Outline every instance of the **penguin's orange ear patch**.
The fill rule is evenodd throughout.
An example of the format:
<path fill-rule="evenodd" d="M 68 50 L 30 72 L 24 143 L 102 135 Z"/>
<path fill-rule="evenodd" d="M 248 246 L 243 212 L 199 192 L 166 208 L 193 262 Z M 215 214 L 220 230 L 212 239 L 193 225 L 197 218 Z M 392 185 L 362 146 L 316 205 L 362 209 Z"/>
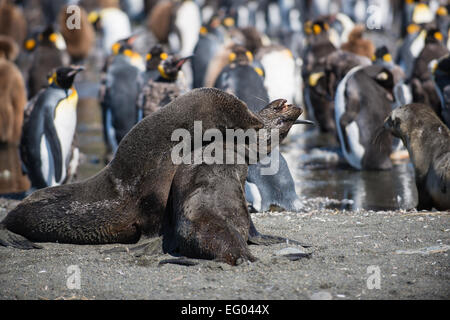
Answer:
<path fill-rule="evenodd" d="M 57 43 L 56 42 L 58 39 L 58 35 L 56 33 L 52 33 L 49 37 L 48 39 L 53 43 Z"/>
<path fill-rule="evenodd" d="M 146 61 L 148 61 L 152 59 L 152 54 L 150 53 L 149 52 L 146 56 Z"/>
<path fill-rule="evenodd" d="M 325 75 L 324 72 L 316 72 L 318 73 L 314 73 L 309 76 L 308 82 L 311 87 L 315 87 L 317 84 L 320 78 L 321 78 Z"/>
<path fill-rule="evenodd" d="M 250 51 L 246 51 L 246 55 L 249 61 L 252 62 L 253 60 L 253 55 Z"/>
<path fill-rule="evenodd" d="M 199 29 L 201 30 L 198 32 L 202 35 L 206 35 L 208 32 L 207 28 L 203 26 Z"/>
<path fill-rule="evenodd" d="M 254 68 L 254 69 L 257 74 L 262 77 L 264 77 L 264 72 L 261 68 L 257 67 Z"/>
<path fill-rule="evenodd" d="M 233 52 L 229 54 L 229 61 L 232 62 L 236 59 L 236 54 Z"/>
<path fill-rule="evenodd" d="M 233 18 L 229 17 L 228 17 L 224 19 L 223 24 L 227 27 L 231 27 L 235 25 L 235 20 Z"/>
<path fill-rule="evenodd" d="M 386 62 L 391 62 L 392 60 L 392 56 L 388 53 L 384 55 L 383 56 L 383 60 Z"/>
<path fill-rule="evenodd" d="M 28 39 L 27 41 L 26 39 L 25 45 L 25 49 L 29 51 L 32 51 L 36 46 L 36 41 L 33 39 Z"/>
<path fill-rule="evenodd" d="M 440 16 L 444 16 L 448 15 L 448 13 L 447 9 L 443 6 L 441 6 L 441 8 L 440 6 L 436 12 L 436 14 Z"/>
<path fill-rule="evenodd" d="M 119 52 L 121 45 L 118 43 L 114 43 L 112 47 L 112 51 L 114 55 L 117 55 Z"/>
<path fill-rule="evenodd" d="M 304 28 L 305 33 L 309 35 L 312 34 L 313 30 L 312 32 L 312 23 L 311 21 L 307 21 L 306 23 L 305 21 Z"/>
<path fill-rule="evenodd" d="M 439 41 L 442 41 L 443 40 L 443 36 L 441 32 L 435 32 L 434 34 L 434 38 Z"/>
<path fill-rule="evenodd" d="M 166 60 L 168 58 L 168 54 L 164 52 L 160 54 L 160 59 L 162 60 Z"/>
<path fill-rule="evenodd" d="M 56 80 L 57 76 L 55 71 L 48 79 L 48 84 L 51 85 L 52 83 L 56 83 Z"/>
<path fill-rule="evenodd" d="M 408 25 L 407 29 L 407 33 L 410 34 L 417 33 L 420 29 L 420 27 L 416 24 L 411 24 L 409 25 Z"/>
<path fill-rule="evenodd" d="M 322 29 L 320 25 L 316 24 L 313 26 L 313 31 L 315 35 L 317 35 L 321 33 L 322 31 Z"/>
<path fill-rule="evenodd" d="M 129 49 L 127 49 L 123 51 L 123 53 L 125 56 L 132 57 L 133 55 L 133 51 Z"/>

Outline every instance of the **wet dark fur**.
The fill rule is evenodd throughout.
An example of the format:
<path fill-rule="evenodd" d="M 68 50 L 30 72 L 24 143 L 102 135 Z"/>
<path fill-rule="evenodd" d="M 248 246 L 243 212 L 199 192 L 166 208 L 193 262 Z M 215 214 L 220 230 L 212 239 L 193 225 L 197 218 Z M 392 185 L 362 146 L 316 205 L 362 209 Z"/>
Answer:
<path fill-rule="evenodd" d="M 415 172 L 415 178 L 419 199 L 417 210 L 431 210 L 433 207 L 439 210 L 450 210 L 450 131 L 429 106 L 423 104 L 415 103 L 400 107 L 394 110 L 384 123 L 384 128 L 395 136 L 401 139 L 409 152 L 410 158 L 414 166 Z"/>
<path fill-rule="evenodd" d="M 96 175 L 83 182 L 39 190 L 20 203 L 0 224 L 0 243 L 4 245 L 15 245 L 18 234 L 32 241 L 83 244 L 133 243 L 139 240 L 141 234 L 152 236 L 159 235 L 173 177 L 177 167 L 171 160 L 171 149 L 178 143 L 170 140 L 175 129 L 184 128 L 193 136 L 194 121 L 202 121 L 203 129 L 217 128 L 224 134 L 226 128 L 262 128 L 262 122 L 254 115 L 249 112 L 245 104 L 231 95 L 216 89 L 198 89 L 191 92 L 175 100 L 164 108 L 144 119 L 123 139 L 112 162 Z M 20 247 L 27 247 L 23 242 L 30 244 L 22 238 Z"/>
<path fill-rule="evenodd" d="M 164 242 L 165 251 L 177 255 L 181 255 L 192 258 L 213 259 L 234 265 L 247 260 L 254 261 L 255 259 L 250 252 L 247 244 L 249 237 L 254 236 L 257 231 L 251 232 L 252 224 L 245 197 L 245 184 L 248 168 L 247 164 L 236 165 L 222 164 L 183 165 L 178 168 L 173 181 L 165 223 Z M 264 122 L 264 129 L 280 128 L 280 139 L 285 138 L 294 121 L 301 115 L 301 109 L 291 106 L 278 109 L 279 102 L 275 101 L 258 114 Z M 283 119 L 282 125 L 278 122 Z"/>

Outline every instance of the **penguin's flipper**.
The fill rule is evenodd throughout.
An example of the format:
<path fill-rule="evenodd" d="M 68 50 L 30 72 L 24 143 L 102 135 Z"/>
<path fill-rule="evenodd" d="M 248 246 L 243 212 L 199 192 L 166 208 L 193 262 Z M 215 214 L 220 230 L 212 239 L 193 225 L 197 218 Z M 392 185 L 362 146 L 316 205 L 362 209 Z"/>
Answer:
<path fill-rule="evenodd" d="M 357 118 L 360 108 L 360 102 L 359 98 L 351 95 L 347 98 L 346 110 L 342 115 L 339 120 L 341 128 L 342 128 L 343 134 L 342 134 L 346 150 L 349 152 L 351 151 L 350 143 L 349 143 L 345 128 Z"/>
<path fill-rule="evenodd" d="M 52 158 L 53 158 L 55 169 L 55 181 L 58 182 L 61 180 L 62 174 L 62 169 L 63 161 L 62 150 L 58 135 L 53 121 L 54 120 L 52 115 L 48 114 L 48 116 L 45 121 L 44 130 L 44 134 L 50 146 Z"/>
<path fill-rule="evenodd" d="M 27 250 L 34 249 L 42 249 L 42 247 L 30 241 L 24 237 L 20 235 L 14 233 L 6 229 L 6 227 L 2 224 L 0 224 L 0 245 L 6 247 L 13 247 L 19 249 Z"/>

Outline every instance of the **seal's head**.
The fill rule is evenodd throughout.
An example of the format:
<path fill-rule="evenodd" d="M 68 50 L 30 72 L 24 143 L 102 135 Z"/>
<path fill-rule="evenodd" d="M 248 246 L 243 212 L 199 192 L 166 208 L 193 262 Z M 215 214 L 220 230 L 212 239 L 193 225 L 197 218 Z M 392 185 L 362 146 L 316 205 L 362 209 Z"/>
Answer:
<path fill-rule="evenodd" d="M 443 125 L 439 118 L 431 108 L 424 104 L 414 103 L 395 108 L 385 120 L 382 129 L 390 133 L 397 138 L 401 138 L 404 142 L 412 136 L 417 134 L 422 135 L 421 131 L 425 130 L 433 133 L 434 127 L 438 128 Z"/>
<path fill-rule="evenodd" d="M 291 104 L 287 104 L 287 100 L 283 99 L 279 99 L 272 102 L 259 112 L 259 115 L 262 120 L 264 124 L 264 128 L 270 130 L 278 129 L 280 136 L 280 140 L 283 140 L 287 135 L 289 131 L 294 124 L 312 124 L 309 122 L 301 120 L 297 120 L 302 113 L 304 113 L 302 109 Z"/>

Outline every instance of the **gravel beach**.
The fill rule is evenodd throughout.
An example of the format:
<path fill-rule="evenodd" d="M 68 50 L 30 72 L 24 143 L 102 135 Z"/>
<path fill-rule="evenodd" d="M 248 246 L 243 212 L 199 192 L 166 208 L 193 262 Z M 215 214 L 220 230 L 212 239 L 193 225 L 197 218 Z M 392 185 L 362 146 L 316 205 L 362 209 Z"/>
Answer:
<path fill-rule="evenodd" d="M 199 261 L 194 267 L 169 264 L 159 265 L 160 261 L 173 257 L 160 253 L 160 239 L 143 239 L 140 243 L 153 242 L 153 246 L 138 258 L 123 245 L 85 246 L 45 243 L 42 250 L 23 251 L 0 246 L 0 299 L 60 300 L 65 299 L 150 299 L 154 300 L 177 299 L 273 300 L 326 299 L 450 299 L 450 212 L 385 211 L 381 212 L 360 210 L 352 211 L 329 209 L 340 202 L 326 198 L 304 199 L 304 209 L 301 213 L 279 212 L 254 214 L 253 219 L 260 232 L 287 237 L 312 245 L 309 249 L 304 249 L 288 243 L 269 246 L 251 246 L 251 251 L 259 260 L 253 263 L 244 263 L 236 267 L 210 261 Z M 0 199 L 0 221 L 19 202 Z M 289 254 L 297 252 L 312 253 L 309 257 L 291 261 Z M 123 252 L 111 250 L 120 247 Z M 73 280 L 79 275 L 79 281 Z"/>

